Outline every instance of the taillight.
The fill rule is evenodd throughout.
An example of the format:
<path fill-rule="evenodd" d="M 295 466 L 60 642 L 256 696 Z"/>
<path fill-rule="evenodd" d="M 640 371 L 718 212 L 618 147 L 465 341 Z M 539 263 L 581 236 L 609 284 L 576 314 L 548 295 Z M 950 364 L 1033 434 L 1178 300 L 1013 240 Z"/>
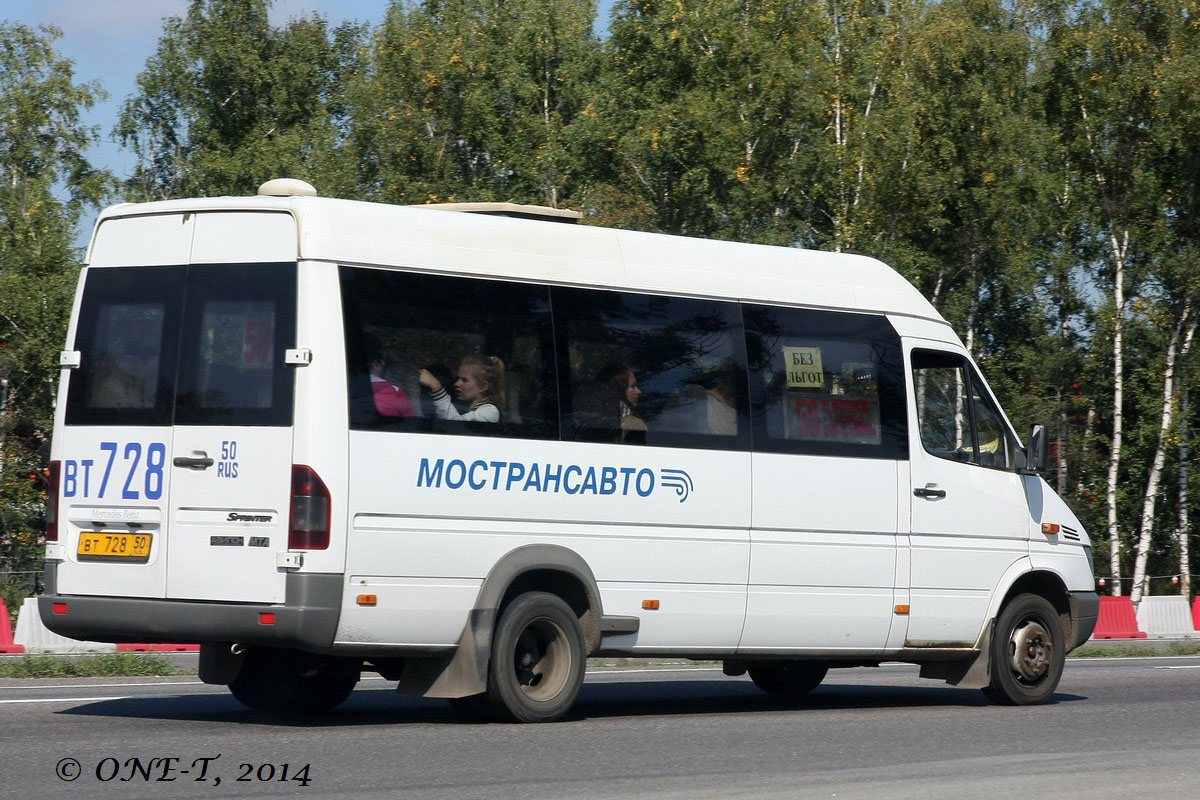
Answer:
<path fill-rule="evenodd" d="M 58 529 L 58 516 L 60 461 L 51 461 L 48 478 L 44 538 L 46 542 L 57 542 L 59 538 Z"/>
<path fill-rule="evenodd" d="M 293 465 L 290 518 L 289 523 L 289 549 L 317 550 L 328 548 L 330 539 L 330 493 L 316 472 L 307 466 Z"/>

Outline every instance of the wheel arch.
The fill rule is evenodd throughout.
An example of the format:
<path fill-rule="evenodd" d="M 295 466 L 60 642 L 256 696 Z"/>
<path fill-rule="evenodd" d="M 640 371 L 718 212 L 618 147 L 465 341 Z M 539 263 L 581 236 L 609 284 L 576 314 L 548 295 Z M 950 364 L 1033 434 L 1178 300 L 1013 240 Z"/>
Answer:
<path fill-rule="evenodd" d="M 600 593 L 592 571 L 583 557 L 568 548 L 556 545 L 537 544 L 519 547 L 507 553 L 496 562 L 483 582 L 453 654 L 446 658 L 412 659 L 406 664 L 398 689 L 403 693 L 433 697 L 456 698 L 483 693 L 487 688 L 487 673 L 495 625 L 505 606 L 520 594 L 530 591 L 546 591 L 562 598 L 579 618 L 588 654 L 600 647 L 603 611 Z"/>
<path fill-rule="evenodd" d="M 995 619 L 1003 608 L 1015 597 L 1023 593 L 1031 593 L 1045 598 L 1058 612 L 1063 629 L 1065 642 L 1073 642 L 1075 638 L 1076 615 L 1071 594 L 1062 578 L 1053 572 L 1042 569 L 1035 569 L 1017 576 L 1011 583 L 990 615 L 990 619 Z"/>

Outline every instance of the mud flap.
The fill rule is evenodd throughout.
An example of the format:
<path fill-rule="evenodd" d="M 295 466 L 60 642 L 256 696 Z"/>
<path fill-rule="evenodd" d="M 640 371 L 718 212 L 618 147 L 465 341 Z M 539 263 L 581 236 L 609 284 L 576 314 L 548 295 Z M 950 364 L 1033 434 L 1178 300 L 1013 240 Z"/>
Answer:
<path fill-rule="evenodd" d="M 490 641 L 498 609 L 473 609 L 453 656 L 441 658 L 408 658 L 396 690 L 401 694 L 440 698 L 455 698 L 481 694 L 487 690 L 487 674 L 490 655 Z"/>
<path fill-rule="evenodd" d="M 978 654 L 969 661 L 932 662 L 922 663 L 919 677 L 941 679 L 949 684 L 963 688 L 986 688 L 990 683 L 990 651 L 995 623 L 993 619 L 985 629 L 980 639 Z"/>
<path fill-rule="evenodd" d="M 236 678 L 244 661 L 244 648 L 235 654 L 233 643 L 202 643 L 200 647 L 198 665 L 199 679 L 206 684 L 224 685 L 229 686 Z"/>

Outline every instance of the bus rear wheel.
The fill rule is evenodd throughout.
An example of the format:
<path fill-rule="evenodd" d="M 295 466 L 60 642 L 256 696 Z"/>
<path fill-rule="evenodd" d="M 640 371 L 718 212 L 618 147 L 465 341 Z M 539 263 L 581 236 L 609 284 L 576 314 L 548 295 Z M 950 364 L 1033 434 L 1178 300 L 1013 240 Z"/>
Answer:
<path fill-rule="evenodd" d="M 361 664 L 355 660 L 270 648 L 252 648 L 246 652 L 242 666 L 229 688 L 236 699 L 247 707 L 258 710 L 306 713 L 322 713 L 330 711 L 342 703 L 350 694 L 359 680 Z"/>
<path fill-rule="evenodd" d="M 1030 705 L 1044 702 L 1051 696 L 1061 679 L 1065 658 L 1064 636 L 1060 614 L 1049 601 L 1038 595 L 1026 593 L 1017 596 L 1005 606 L 998 618 L 991 645 L 991 683 L 983 689 L 984 694 L 995 703 L 1003 705 Z"/>
<path fill-rule="evenodd" d="M 576 700 L 584 677 L 586 652 L 581 625 L 573 610 L 559 597 L 545 592 L 527 592 L 518 596 L 503 610 L 493 636 L 485 705 L 495 719 L 513 722 L 548 722 L 558 720 L 568 712 Z M 477 699 L 465 698 L 455 705 L 469 717 L 479 710 Z"/>
<path fill-rule="evenodd" d="M 828 671 L 828 667 L 818 662 L 786 660 L 782 661 L 765 661 L 748 664 L 747 670 L 751 679 L 758 688 L 769 694 L 783 696 L 799 696 L 809 693 L 822 682 Z"/>

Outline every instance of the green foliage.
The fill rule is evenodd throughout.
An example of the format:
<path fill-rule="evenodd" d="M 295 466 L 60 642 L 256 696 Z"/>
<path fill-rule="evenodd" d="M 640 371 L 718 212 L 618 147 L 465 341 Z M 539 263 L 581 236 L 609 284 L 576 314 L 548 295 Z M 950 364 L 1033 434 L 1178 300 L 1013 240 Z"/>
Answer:
<path fill-rule="evenodd" d="M 64 657 L 48 655 L 26 655 L 19 658 L 0 659 L 0 678 L 60 678 L 83 677 L 150 676 L 169 676 L 180 674 L 167 660 L 159 656 L 128 653 L 113 653 L 101 655 L 76 657 Z"/>
<path fill-rule="evenodd" d="M 30 481 L 26 473 L 46 467 L 58 373 L 57 354 L 63 347 L 79 257 L 72 244 L 83 211 L 103 200 L 111 185 L 111 176 L 90 167 L 83 152 L 96 138 L 97 132 L 80 124 L 80 113 L 104 96 L 96 84 L 75 84 L 71 64 L 56 53 L 51 43 L 61 34 L 53 28 L 36 31 L 20 24 L 0 23 L 0 574 L 0 594 L 12 608 L 33 588 L 32 576 L 24 573 L 41 568 L 40 536 L 45 481 Z"/>

